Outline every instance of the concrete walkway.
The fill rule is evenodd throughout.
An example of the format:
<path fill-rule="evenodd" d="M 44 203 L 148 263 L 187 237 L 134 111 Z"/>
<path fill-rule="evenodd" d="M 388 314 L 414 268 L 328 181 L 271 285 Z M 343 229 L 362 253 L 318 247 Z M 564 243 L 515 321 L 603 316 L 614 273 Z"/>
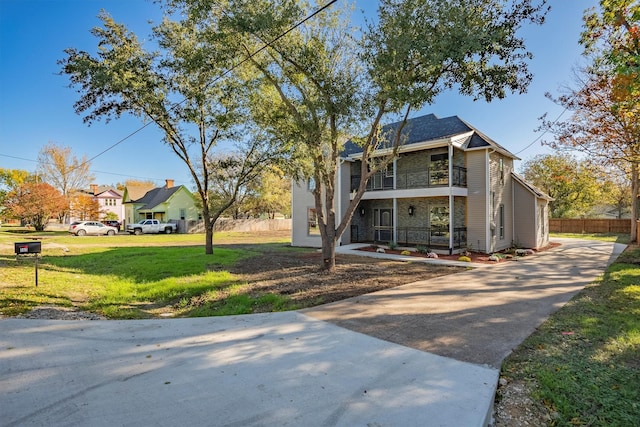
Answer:
<path fill-rule="evenodd" d="M 0 426 L 62 425 L 251 426 L 486 426 L 491 410 L 500 361 L 549 314 L 597 277 L 622 246 L 604 243 L 568 240 L 560 248 L 515 262 L 511 262 L 405 286 L 299 312 L 208 318 L 132 321 L 58 321 L 15 319 L 0 319 Z"/>

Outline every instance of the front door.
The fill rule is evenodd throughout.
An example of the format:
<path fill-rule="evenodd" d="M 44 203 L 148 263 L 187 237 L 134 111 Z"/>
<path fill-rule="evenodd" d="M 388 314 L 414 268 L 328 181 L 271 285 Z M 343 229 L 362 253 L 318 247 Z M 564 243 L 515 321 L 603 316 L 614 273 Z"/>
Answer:
<path fill-rule="evenodd" d="M 385 208 L 383 209 L 374 209 L 374 240 L 384 242 L 390 242 L 394 241 L 393 234 L 393 209 L 389 208 Z"/>

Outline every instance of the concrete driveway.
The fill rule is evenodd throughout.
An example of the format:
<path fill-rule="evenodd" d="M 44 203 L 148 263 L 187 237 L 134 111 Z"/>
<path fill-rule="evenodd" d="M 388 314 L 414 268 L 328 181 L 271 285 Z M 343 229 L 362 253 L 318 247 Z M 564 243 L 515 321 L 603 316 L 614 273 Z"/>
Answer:
<path fill-rule="evenodd" d="M 551 313 L 599 275 L 623 245 L 569 240 L 557 249 L 518 261 L 465 272 L 298 312 L 210 318 L 131 321 L 56 321 L 17 319 L 0 319 L 0 426 L 66 425 L 243 426 L 483 426 L 489 421 L 500 361 Z"/>

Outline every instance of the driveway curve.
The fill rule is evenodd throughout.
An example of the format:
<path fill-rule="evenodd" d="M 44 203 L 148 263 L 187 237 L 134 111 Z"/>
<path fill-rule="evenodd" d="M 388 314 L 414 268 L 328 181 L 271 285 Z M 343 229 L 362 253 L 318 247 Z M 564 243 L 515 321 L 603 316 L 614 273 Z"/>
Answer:
<path fill-rule="evenodd" d="M 5 426 L 122 425 L 189 426 L 486 426 L 489 421 L 501 360 L 548 316 L 604 271 L 607 264 L 625 247 L 603 242 L 564 240 L 559 248 L 514 262 L 472 270 L 426 282 L 416 283 L 303 311 L 227 317 L 129 321 L 58 321 L 19 319 L 0 319 L 0 425 Z"/>

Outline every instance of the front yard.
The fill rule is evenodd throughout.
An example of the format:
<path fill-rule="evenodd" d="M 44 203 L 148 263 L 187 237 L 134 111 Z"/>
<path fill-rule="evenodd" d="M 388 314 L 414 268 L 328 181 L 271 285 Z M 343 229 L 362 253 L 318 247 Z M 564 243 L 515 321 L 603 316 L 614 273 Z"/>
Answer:
<path fill-rule="evenodd" d="M 263 234 L 257 237 L 244 233 L 219 233 L 214 236 L 214 256 L 204 255 L 204 235 L 158 235 L 98 237 L 75 237 L 62 233 L 17 234 L 10 229 L 1 229 L 0 237 L 0 315 L 7 316 L 23 315 L 38 306 L 54 306 L 91 312 L 110 319 L 228 315 L 300 309 L 436 276 L 456 272 L 457 268 L 418 265 L 387 261 L 381 262 L 363 257 L 339 256 L 335 274 L 330 275 L 319 271 L 320 255 L 316 250 L 289 247 L 289 232 Z M 13 243 L 41 236 L 43 252 L 39 265 L 39 286 L 35 287 L 33 257 L 27 257 L 16 260 Z"/>

